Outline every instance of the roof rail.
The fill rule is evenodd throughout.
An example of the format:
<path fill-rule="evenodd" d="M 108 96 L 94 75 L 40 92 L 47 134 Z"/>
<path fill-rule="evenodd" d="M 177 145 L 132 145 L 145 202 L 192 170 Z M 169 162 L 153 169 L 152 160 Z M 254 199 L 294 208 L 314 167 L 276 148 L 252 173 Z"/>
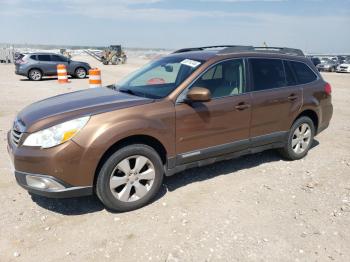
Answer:
<path fill-rule="evenodd" d="M 285 54 L 290 55 L 301 56 L 305 56 L 302 50 L 298 49 L 283 47 L 259 47 L 249 46 L 229 45 L 219 45 L 215 46 L 208 46 L 202 47 L 186 48 L 180 49 L 172 53 L 182 53 L 192 51 L 202 51 L 206 49 L 215 48 L 224 48 L 217 53 L 219 54 L 226 54 L 244 52 L 267 52 Z"/>
<path fill-rule="evenodd" d="M 302 50 L 298 49 L 289 48 L 283 47 L 260 47 L 246 46 L 242 46 L 238 48 L 236 47 L 232 47 L 226 48 L 218 52 L 218 54 L 226 54 L 240 52 L 267 52 L 285 54 L 290 55 L 301 56 L 305 56 Z"/>
<path fill-rule="evenodd" d="M 180 53 L 192 51 L 202 51 L 206 49 L 215 48 L 221 48 L 236 47 L 233 45 L 216 45 L 212 46 L 197 47 L 189 48 L 185 48 L 174 51 L 173 53 Z"/>
<path fill-rule="evenodd" d="M 257 51 L 268 51 L 280 53 L 291 55 L 301 56 L 305 56 L 305 55 L 302 50 L 298 49 L 283 47 L 255 47 L 253 48 Z"/>

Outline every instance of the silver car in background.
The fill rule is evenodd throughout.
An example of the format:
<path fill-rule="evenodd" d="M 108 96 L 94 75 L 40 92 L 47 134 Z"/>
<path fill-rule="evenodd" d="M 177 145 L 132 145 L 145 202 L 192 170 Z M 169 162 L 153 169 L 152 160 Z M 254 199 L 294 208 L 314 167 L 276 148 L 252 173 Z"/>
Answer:
<path fill-rule="evenodd" d="M 27 77 L 32 80 L 37 81 L 41 80 L 43 76 L 52 76 L 57 75 L 57 64 L 64 64 L 67 69 L 67 74 L 77 78 L 83 79 L 87 76 L 88 72 L 91 68 L 89 64 L 84 62 L 74 61 L 62 55 L 53 53 L 31 53 L 21 55 L 20 58 L 15 61 L 15 73 L 23 76 Z"/>
<path fill-rule="evenodd" d="M 335 61 L 334 61 L 330 59 L 326 58 L 321 60 L 321 63 L 316 66 L 318 70 L 318 71 L 323 72 L 335 72 L 338 65 Z"/>

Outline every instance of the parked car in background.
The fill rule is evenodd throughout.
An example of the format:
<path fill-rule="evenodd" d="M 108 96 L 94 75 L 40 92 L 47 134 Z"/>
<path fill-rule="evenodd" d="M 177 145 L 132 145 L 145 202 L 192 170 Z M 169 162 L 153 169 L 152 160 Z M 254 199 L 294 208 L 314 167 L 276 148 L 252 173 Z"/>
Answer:
<path fill-rule="evenodd" d="M 316 66 L 317 68 L 320 72 L 324 71 L 329 72 L 335 72 L 338 64 L 332 60 L 327 58 L 326 59 L 322 59 L 320 64 L 319 64 Z"/>
<path fill-rule="evenodd" d="M 320 58 L 316 57 L 310 57 L 310 59 L 315 66 L 316 66 L 321 63 L 321 62 Z"/>
<path fill-rule="evenodd" d="M 31 53 L 29 54 L 25 54 L 15 61 L 15 73 L 19 75 L 25 76 L 32 80 L 37 81 L 41 80 L 43 76 L 52 76 L 57 75 L 57 64 L 64 64 L 67 69 L 67 74 L 72 76 L 78 78 L 82 79 L 86 77 L 90 68 L 91 68 L 89 64 L 85 62 L 74 61 L 62 55 L 53 53 Z"/>
<path fill-rule="evenodd" d="M 31 193 L 51 197 L 72 197 L 95 194 L 110 210 L 129 211 L 144 206 L 154 198 L 162 185 L 163 177 L 172 175 L 183 170 L 274 148 L 279 150 L 286 159 L 295 160 L 305 157 L 312 146 L 314 137 L 328 127 L 333 114 L 331 87 L 322 77 L 310 60 L 306 58 L 301 50 L 286 48 L 262 48 L 235 46 L 185 48 L 153 61 L 116 84 L 108 87 L 83 90 L 49 98 L 28 106 L 18 114 L 8 135 L 8 151 L 14 164 L 15 176 L 19 184 Z"/>
<path fill-rule="evenodd" d="M 338 58 L 339 65 L 345 62 L 346 58 L 345 56 L 337 56 Z"/>
<path fill-rule="evenodd" d="M 350 73 L 350 58 L 347 58 L 343 63 L 337 66 L 336 71 L 336 72 L 341 73 Z"/>

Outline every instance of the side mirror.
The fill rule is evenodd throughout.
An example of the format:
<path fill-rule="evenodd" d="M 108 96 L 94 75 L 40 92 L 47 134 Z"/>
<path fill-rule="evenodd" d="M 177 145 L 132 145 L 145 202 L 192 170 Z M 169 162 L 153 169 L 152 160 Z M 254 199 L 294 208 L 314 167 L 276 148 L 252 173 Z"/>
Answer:
<path fill-rule="evenodd" d="M 207 102 L 211 100 L 211 92 L 206 88 L 198 87 L 194 87 L 188 92 L 186 97 L 188 101 L 195 102 Z"/>

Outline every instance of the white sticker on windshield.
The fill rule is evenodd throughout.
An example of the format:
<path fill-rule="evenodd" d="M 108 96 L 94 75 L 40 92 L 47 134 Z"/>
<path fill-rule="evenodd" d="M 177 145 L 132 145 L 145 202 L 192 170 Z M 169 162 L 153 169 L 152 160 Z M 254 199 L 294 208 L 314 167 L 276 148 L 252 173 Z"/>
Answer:
<path fill-rule="evenodd" d="M 186 59 L 184 60 L 180 63 L 191 67 L 194 68 L 200 65 L 201 63 L 197 61 L 188 59 Z"/>

